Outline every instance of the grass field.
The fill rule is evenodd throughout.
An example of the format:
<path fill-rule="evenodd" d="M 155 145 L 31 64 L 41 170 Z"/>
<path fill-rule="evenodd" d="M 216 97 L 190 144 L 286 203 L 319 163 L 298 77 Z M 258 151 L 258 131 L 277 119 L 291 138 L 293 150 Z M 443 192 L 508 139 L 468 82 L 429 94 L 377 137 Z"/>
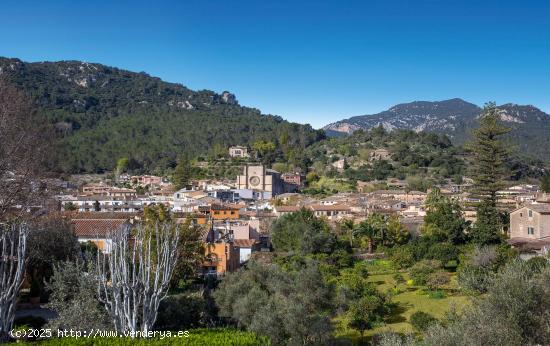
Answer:
<path fill-rule="evenodd" d="M 438 299 L 430 298 L 426 292 L 425 287 L 408 286 L 405 284 L 398 285 L 398 293 L 393 296 L 392 301 L 396 304 L 396 308 L 392 312 L 386 319 L 384 324 L 371 330 L 366 331 L 364 335 L 364 341 L 370 340 L 373 335 L 388 331 L 403 333 L 410 333 L 414 332 L 413 328 L 409 322 L 410 317 L 414 312 L 419 311 L 427 312 L 439 319 L 443 318 L 445 314 L 453 305 L 460 311 L 469 304 L 469 298 L 463 295 L 458 291 L 455 277 L 453 276 L 449 285 L 443 287 L 446 297 Z M 393 273 L 374 274 L 369 276 L 368 281 L 376 284 L 378 289 L 382 292 L 386 292 L 394 288 L 396 284 L 393 278 Z M 360 333 L 345 326 L 341 319 L 336 319 L 336 335 L 338 338 L 351 340 L 355 343 L 359 344 L 361 340 Z M 388 267 L 384 262 L 375 264 L 378 267 Z M 406 272 L 400 272 L 406 280 L 410 278 Z"/>

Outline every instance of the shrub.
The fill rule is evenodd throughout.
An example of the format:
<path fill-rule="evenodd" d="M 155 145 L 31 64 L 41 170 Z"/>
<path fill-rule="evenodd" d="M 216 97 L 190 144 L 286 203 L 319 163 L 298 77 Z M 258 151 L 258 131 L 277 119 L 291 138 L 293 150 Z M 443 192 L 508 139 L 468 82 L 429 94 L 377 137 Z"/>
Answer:
<path fill-rule="evenodd" d="M 379 334 L 375 335 L 373 339 L 373 344 L 380 346 L 415 346 L 415 338 L 411 335 L 402 335 L 397 333 L 391 332 L 386 332 Z"/>
<path fill-rule="evenodd" d="M 431 291 L 428 293 L 428 297 L 431 299 L 442 299 L 446 297 L 446 295 L 444 291 L 442 290 L 434 290 L 436 291 Z"/>
<path fill-rule="evenodd" d="M 535 273 L 541 272 L 545 267 L 549 265 L 549 261 L 547 258 L 543 257 L 533 257 L 528 260 L 526 264 L 530 267 L 531 270 Z"/>
<path fill-rule="evenodd" d="M 429 259 L 438 260 L 442 262 L 442 263 L 446 263 L 453 260 L 458 260 L 459 250 L 457 246 L 451 244 L 443 243 L 437 243 L 429 247 L 427 252 L 423 258 Z"/>
<path fill-rule="evenodd" d="M 402 284 L 406 282 L 402 274 L 398 273 L 397 273 L 393 275 L 393 278 L 397 285 Z"/>
<path fill-rule="evenodd" d="M 526 262 L 519 260 L 511 262 L 497 272 L 492 280 L 484 299 L 477 299 L 476 303 L 466 308 L 462 314 L 450 319 L 446 326 L 435 326 L 429 329 L 424 336 L 423 345 L 429 346 L 452 345 L 550 345 L 550 333 L 548 333 L 548 316 L 550 312 L 550 288 L 548 284 L 550 280 L 550 267 L 546 266 L 539 272 L 534 272 Z"/>
<path fill-rule="evenodd" d="M 392 249 L 391 254 L 391 259 L 397 267 L 402 269 L 407 268 L 413 265 L 415 261 L 413 251 L 409 247 L 405 246 L 400 246 Z"/>
<path fill-rule="evenodd" d="M 496 262 L 498 258 L 498 254 L 495 246 L 476 246 L 472 252 L 470 256 L 470 265 L 477 267 L 490 267 Z"/>
<path fill-rule="evenodd" d="M 449 275 L 444 271 L 442 270 L 438 270 L 428 275 L 427 281 L 427 285 L 431 290 L 435 290 L 439 289 L 442 285 L 448 284 L 450 281 Z"/>
<path fill-rule="evenodd" d="M 444 268 L 450 271 L 454 272 L 458 266 L 458 261 L 456 260 L 452 260 L 445 263 Z"/>
<path fill-rule="evenodd" d="M 467 292 L 471 293 L 475 293 L 479 294 L 487 292 L 492 278 L 494 274 L 491 270 L 485 267 L 467 266 L 462 268 L 458 271 L 457 280 L 460 287 Z"/>
<path fill-rule="evenodd" d="M 160 330 L 183 330 L 189 328 L 197 328 L 205 325 L 207 317 L 205 313 L 207 310 L 207 301 L 198 293 L 193 293 L 189 294 L 170 295 L 160 303 L 160 305 L 157 319 L 155 323 L 155 329 Z"/>
<path fill-rule="evenodd" d="M 426 285 L 429 275 L 433 273 L 438 269 L 441 268 L 441 262 L 434 260 L 422 260 L 411 267 L 410 274 L 411 277 L 414 281 L 416 285 Z"/>
<path fill-rule="evenodd" d="M 414 313 L 410 317 L 409 321 L 411 325 L 412 325 L 414 329 L 421 332 L 426 330 L 431 326 L 437 323 L 438 321 L 435 317 L 428 313 L 422 311 L 418 311 Z"/>

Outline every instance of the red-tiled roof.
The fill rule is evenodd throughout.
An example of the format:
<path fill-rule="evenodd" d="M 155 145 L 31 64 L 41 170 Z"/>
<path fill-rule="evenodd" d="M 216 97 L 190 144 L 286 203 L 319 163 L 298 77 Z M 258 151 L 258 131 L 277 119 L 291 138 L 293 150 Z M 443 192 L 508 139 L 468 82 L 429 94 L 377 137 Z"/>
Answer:
<path fill-rule="evenodd" d="M 122 229 L 125 224 L 130 224 L 124 219 L 74 219 L 70 221 L 73 224 L 75 233 L 77 237 L 96 237 L 103 238 L 110 232 Z"/>
<path fill-rule="evenodd" d="M 211 204 L 211 210 L 237 210 L 241 208 L 243 207 L 240 205 L 232 205 L 224 204 L 226 205 L 218 204 Z"/>
<path fill-rule="evenodd" d="M 276 207 L 275 208 L 276 212 L 296 212 L 300 210 L 300 207 L 296 206 L 278 206 Z"/>
<path fill-rule="evenodd" d="M 244 248 L 249 248 L 253 246 L 256 242 L 256 240 L 254 239 L 235 239 L 234 242 L 234 246 Z"/>
<path fill-rule="evenodd" d="M 123 219 L 128 220 L 139 216 L 143 213 L 129 212 L 84 212 L 70 211 L 62 212 L 62 215 L 72 219 Z"/>

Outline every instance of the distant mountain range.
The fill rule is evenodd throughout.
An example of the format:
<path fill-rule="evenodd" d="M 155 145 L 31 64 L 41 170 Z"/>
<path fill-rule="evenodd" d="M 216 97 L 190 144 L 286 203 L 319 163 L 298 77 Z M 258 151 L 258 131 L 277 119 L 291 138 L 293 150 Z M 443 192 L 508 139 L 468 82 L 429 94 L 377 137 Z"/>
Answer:
<path fill-rule="evenodd" d="M 477 126 L 477 118 L 483 110 L 478 106 L 458 98 L 438 102 L 418 101 L 396 105 L 385 111 L 376 114 L 356 116 L 329 124 L 323 128 L 329 136 L 340 136 L 349 134 L 359 129 L 368 129 L 381 125 L 388 130 L 397 129 L 410 129 L 416 131 L 434 132 L 447 134 L 455 144 L 462 144 L 470 138 L 471 131 Z M 550 160 L 550 116 L 532 105 L 518 105 L 510 103 L 497 106 L 501 111 L 501 120 L 514 130 L 508 136 L 511 142 L 522 155 L 545 160 Z"/>
<path fill-rule="evenodd" d="M 151 172 L 174 166 L 177 158 L 182 155 L 194 157 L 226 152 L 230 145 L 251 145 L 256 141 L 271 141 L 278 145 L 282 137 L 286 146 L 297 152 L 325 136 L 323 131 L 314 130 L 311 126 L 288 122 L 278 116 L 264 115 L 257 109 L 241 106 L 234 95 L 226 91 L 219 94 L 209 90 L 193 91 L 180 84 L 164 82 L 143 72 L 138 73 L 94 63 L 71 61 L 27 63 L 20 60 L 0 57 L 0 77 L 25 93 L 31 98 L 43 119 L 54 126 L 65 153 L 60 153 L 65 172 L 100 172 L 113 169 L 118 158 L 127 157 L 136 168 Z"/>

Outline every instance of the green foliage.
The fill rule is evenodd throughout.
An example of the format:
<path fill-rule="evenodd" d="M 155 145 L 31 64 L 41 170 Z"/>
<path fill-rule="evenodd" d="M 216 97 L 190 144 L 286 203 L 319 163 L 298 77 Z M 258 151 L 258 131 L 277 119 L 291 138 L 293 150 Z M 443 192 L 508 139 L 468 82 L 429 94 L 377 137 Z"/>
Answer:
<path fill-rule="evenodd" d="M 511 262 L 501 269 L 491 281 L 484 299 L 478 299 L 461 315 L 457 315 L 447 321 L 446 326 L 442 325 L 430 328 L 424 336 L 423 344 L 428 346 L 467 345 L 545 345 L 550 344 L 550 333 L 548 333 L 548 317 L 550 313 L 550 266 L 546 265 L 541 268 L 533 269 L 527 262 L 516 260 Z"/>
<path fill-rule="evenodd" d="M 127 168 L 129 164 L 129 160 L 127 157 L 123 157 L 123 158 L 118 159 L 116 165 L 116 172 L 117 176 L 124 172 Z"/>
<path fill-rule="evenodd" d="M 503 241 L 502 227 L 503 225 L 501 216 L 497 208 L 488 200 L 484 200 L 476 206 L 477 216 L 476 221 L 472 228 L 470 236 L 473 243 L 481 245 L 497 244 Z"/>
<path fill-rule="evenodd" d="M 448 273 L 442 270 L 438 270 L 428 275 L 426 282 L 426 285 L 432 290 L 437 290 L 442 286 L 447 284 L 450 282 L 450 278 Z"/>
<path fill-rule="evenodd" d="M 391 250 L 390 254 L 390 258 L 397 267 L 401 269 L 407 268 L 413 265 L 415 261 L 414 253 L 409 246 L 400 246 Z"/>
<path fill-rule="evenodd" d="M 460 251 L 458 247 L 452 244 L 444 243 L 435 243 L 429 247 L 423 257 L 423 258 L 428 259 L 436 260 L 440 261 L 444 265 L 451 261 L 455 261 L 458 260 Z"/>
<path fill-rule="evenodd" d="M 78 207 L 72 202 L 67 202 L 66 204 L 65 202 L 63 209 L 67 211 L 74 211 L 78 209 Z"/>
<path fill-rule="evenodd" d="M 439 189 L 435 188 L 428 194 L 426 202 L 427 213 L 424 219 L 425 224 L 423 233 L 442 240 L 448 241 L 454 244 L 464 243 L 466 239 L 466 232 L 468 225 L 464 218 L 461 207 L 458 202 L 442 195 Z"/>
<path fill-rule="evenodd" d="M 276 265 L 263 265 L 252 261 L 248 267 L 226 276 L 214 293 L 214 297 L 219 309 L 220 316 L 228 318 L 255 333 L 268 336 L 274 344 L 321 344 L 328 339 L 332 328 L 328 314 L 331 308 L 331 291 L 324 281 L 318 267 L 314 262 L 310 262 L 304 267 L 296 271 L 286 272 Z"/>
<path fill-rule="evenodd" d="M 392 276 L 394 277 L 392 277 L 397 285 L 402 284 L 404 284 L 406 281 L 402 274 L 398 273 L 397 273 Z"/>
<path fill-rule="evenodd" d="M 411 266 L 410 273 L 411 278 L 414 280 L 415 285 L 426 285 L 430 275 L 437 271 L 441 266 L 441 262 L 434 260 L 423 260 Z"/>
<path fill-rule="evenodd" d="M 438 321 L 435 317 L 428 313 L 422 311 L 418 311 L 414 313 L 410 317 L 409 321 L 413 327 L 414 328 L 418 331 L 422 332 L 425 331 L 431 326 L 437 323 Z"/>
<path fill-rule="evenodd" d="M 541 179 L 540 190 L 546 193 L 550 193 L 550 174 L 546 173 Z"/>
<path fill-rule="evenodd" d="M 90 330 L 91 328 L 102 329 L 108 329 L 112 327 L 104 307 L 100 305 L 97 296 L 98 284 L 95 277 L 93 268 L 91 265 L 77 261 L 75 262 L 68 261 L 60 263 L 54 267 L 54 271 L 50 281 L 47 283 L 46 288 L 50 293 L 49 303 L 45 306 L 56 312 L 58 317 L 47 324 L 49 328 L 57 329 Z"/>
<path fill-rule="evenodd" d="M 385 303 L 383 299 L 375 295 L 368 295 L 362 297 L 351 305 L 347 314 L 349 319 L 348 326 L 359 331 L 362 336 L 365 330 L 373 328 L 376 324 L 381 322 L 386 309 Z"/>
<path fill-rule="evenodd" d="M 473 169 L 472 176 L 474 179 L 474 192 L 483 199 L 491 206 L 496 206 L 497 198 L 496 192 L 506 186 L 503 181 L 511 175 L 506 166 L 506 164 L 509 159 L 509 151 L 505 143 L 502 142 L 502 136 L 508 133 L 511 129 L 503 125 L 500 119 L 500 112 L 494 103 L 487 103 L 484 108 L 483 113 L 479 119 L 479 127 L 473 131 L 473 141 L 468 145 L 473 154 Z"/>
<path fill-rule="evenodd" d="M 469 266 L 465 266 L 458 271 L 457 279 L 458 283 L 462 289 L 469 293 L 475 293 L 479 294 L 487 292 L 494 274 L 489 268 L 485 267 Z"/>
<path fill-rule="evenodd" d="M 353 236 L 361 241 L 367 245 L 369 253 L 373 253 L 373 251 L 378 241 L 383 242 L 386 231 L 387 226 L 383 215 L 374 213 L 369 215 L 366 220 L 362 221 L 354 231 Z M 397 233 L 393 234 L 398 238 L 402 238 L 401 231 L 402 230 L 396 229 L 393 230 Z M 395 229 L 399 226 L 394 225 Z"/>
<path fill-rule="evenodd" d="M 448 139 L 443 136 L 425 133 L 418 133 L 408 130 L 398 130 L 381 133 L 375 128 L 368 131 L 357 131 L 349 136 L 316 143 L 307 149 L 310 157 L 315 158 L 319 162 L 326 161 L 329 152 L 342 152 L 341 148 L 346 148 L 346 161 L 350 167 L 344 171 L 344 176 L 352 180 L 371 181 L 376 179 L 381 180 L 392 178 L 404 179 L 408 176 L 411 189 L 424 191 L 442 178 L 448 178 L 465 172 L 465 166 L 463 160 L 455 155 L 459 152 L 456 148 L 451 146 Z M 383 160 L 369 161 L 369 155 L 372 149 L 387 148 L 392 154 L 391 161 Z"/>
<path fill-rule="evenodd" d="M 28 277 L 31 281 L 37 281 L 39 291 L 44 280 L 48 280 L 52 274 L 54 264 L 60 261 L 75 260 L 80 253 L 79 244 L 76 237 L 73 232 L 71 225 L 68 221 L 62 218 L 54 216 L 49 216 L 35 220 L 36 227 L 30 231 L 27 242 L 27 265 L 26 269 Z M 40 296 L 40 293 L 34 296 Z"/>
<path fill-rule="evenodd" d="M 303 209 L 298 212 L 285 215 L 277 219 L 271 227 L 272 241 L 274 248 L 278 251 L 287 251 L 300 252 L 304 254 L 315 253 L 331 253 L 334 249 L 336 245 L 336 236 L 330 232 L 328 224 L 323 220 L 314 216 L 310 210 Z"/>
<path fill-rule="evenodd" d="M 256 109 L 240 106 L 231 94 L 220 95 L 208 90 L 193 91 L 179 84 L 167 83 L 143 73 L 136 73 L 96 64 L 86 64 L 76 61 L 67 61 L 51 63 L 25 63 L 18 61 L 17 69 L 3 74 L 7 81 L 29 94 L 37 106 L 39 118 L 55 127 L 59 142 L 66 151 L 58 153 L 63 159 L 62 168 L 70 172 L 100 172 L 112 170 L 118 158 L 128 158 L 128 171 L 149 172 L 174 168 L 177 157 L 184 154 L 191 158 L 213 152 L 216 146 L 226 152 L 229 146 L 238 144 L 250 146 L 257 141 L 272 143 L 278 147 L 292 148 L 294 160 L 302 161 L 302 150 L 308 145 L 324 137 L 324 132 L 313 130 L 311 126 L 290 123 L 277 116 L 263 115 Z M 16 60 L 0 58 L 1 66 L 13 64 Z M 271 156 L 282 158 L 285 154 L 277 148 Z M 76 81 L 87 81 L 86 87 L 79 86 Z"/>
<path fill-rule="evenodd" d="M 364 262 L 359 262 L 352 268 L 348 268 L 341 271 L 340 275 L 335 279 L 336 289 L 336 302 L 339 310 L 345 311 L 344 316 L 347 326 L 358 331 L 363 335 L 364 331 L 372 328 L 381 322 L 389 307 L 389 300 L 377 290 L 375 285 L 367 281 L 368 269 Z"/>
<path fill-rule="evenodd" d="M 189 218 L 182 223 L 177 224 L 180 230 L 177 248 L 178 254 L 178 258 L 172 276 L 170 285 L 173 287 L 184 288 L 188 280 L 189 280 L 195 276 L 197 268 L 201 265 L 204 258 L 204 251 L 202 239 L 202 235 L 204 230 L 201 226 L 193 224 Z"/>
<path fill-rule="evenodd" d="M 276 146 L 274 142 L 270 141 L 260 140 L 253 143 L 252 148 L 257 154 L 264 164 L 268 164 L 272 163 L 275 159 L 274 154 L 276 150 Z M 284 135 L 287 136 L 287 134 Z"/>
<path fill-rule="evenodd" d="M 155 330 L 186 330 L 190 328 L 208 327 L 209 320 L 212 316 L 208 313 L 212 310 L 211 304 L 208 299 L 200 292 L 192 292 L 174 295 L 170 295 L 160 303 L 158 315 L 155 325 Z"/>
<path fill-rule="evenodd" d="M 387 242 L 385 243 L 388 245 L 399 245 L 406 244 L 410 238 L 410 233 L 406 227 L 401 223 L 398 216 L 392 214 L 387 221 L 386 227 L 386 232 L 385 234 Z"/>
<path fill-rule="evenodd" d="M 458 271 L 457 280 L 460 287 L 466 292 L 472 294 L 479 294 L 486 293 L 497 270 L 502 262 L 500 259 L 500 255 L 495 246 L 475 246 L 473 249 L 464 255 L 464 259 L 462 264 Z"/>
<path fill-rule="evenodd" d="M 172 175 L 172 182 L 177 190 L 184 188 L 190 183 L 191 175 L 191 164 L 187 157 L 183 157 L 178 160 L 178 162 Z"/>
<path fill-rule="evenodd" d="M 422 260 L 437 260 L 443 265 L 454 264 L 451 262 L 459 263 L 460 249 L 458 246 L 448 243 L 438 241 L 432 237 L 428 236 L 424 236 L 411 241 L 407 244 L 387 249 L 387 253 L 392 261 L 397 267 L 402 269 L 410 267 L 415 263 Z"/>
<path fill-rule="evenodd" d="M 188 330 L 188 336 L 179 337 L 135 338 L 124 338 L 120 337 L 114 338 L 85 338 L 87 337 L 73 338 L 69 337 L 63 338 L 54 338 L 40 341 L 38 345 L 53 346 L 105 346 L 109 345 L 120 346 L 131 346 L 135 345 L 139 346 L 154 345 L 162 346 L 177 345 L 189 346 L 194 345 L 225 346 L 263 346 L 272 344 L 266 337 L 257 336 L 256 334 L 228 328 L 222 329 L 194 329 Z M 34 341 L 22 344 L 35 345 Z M 172 336 L 177 335 L 177 332 L 171 332 Z"/>

